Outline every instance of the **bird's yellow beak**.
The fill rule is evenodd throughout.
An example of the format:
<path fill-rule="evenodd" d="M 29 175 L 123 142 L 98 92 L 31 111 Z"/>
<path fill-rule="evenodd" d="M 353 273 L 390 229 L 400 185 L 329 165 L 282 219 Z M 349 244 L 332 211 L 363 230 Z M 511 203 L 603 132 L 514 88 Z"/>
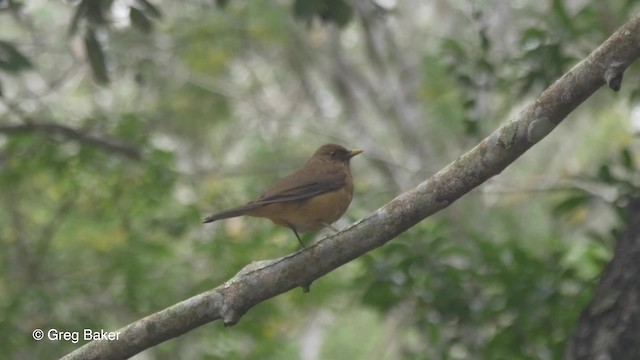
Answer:
<path fill-rule="evenodd" d="M 349 156 L 349 158 L 351 158 L 355 156 L 364 152 L 363 150 L 358 149 L 350 151 Z"/>

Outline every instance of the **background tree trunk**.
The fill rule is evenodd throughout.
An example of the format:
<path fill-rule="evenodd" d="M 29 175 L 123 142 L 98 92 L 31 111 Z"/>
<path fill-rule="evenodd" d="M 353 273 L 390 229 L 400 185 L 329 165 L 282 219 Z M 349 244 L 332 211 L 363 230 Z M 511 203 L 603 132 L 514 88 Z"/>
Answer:
<path fill-rule="evenodd" d="M 605 270 L 592 302 L 582 314 L 576 331 L 568 348 L 566 359 L 610 359 L 623 360 L 640 359 L 640 344 L 638 340 L 640 333 L 640 198 L 633 198 L 630 202 L 628 208 L 628 228 L 619 238 L 614 257 Z"/>

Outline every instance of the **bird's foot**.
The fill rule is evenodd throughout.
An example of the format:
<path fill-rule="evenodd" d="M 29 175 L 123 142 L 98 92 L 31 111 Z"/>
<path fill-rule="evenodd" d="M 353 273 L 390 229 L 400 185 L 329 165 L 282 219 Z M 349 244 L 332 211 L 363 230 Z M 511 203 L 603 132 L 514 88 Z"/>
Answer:
<path fill-rule="evenodd" d="M 321 224 L 325 227 L 330 229 L 337 233 L 338 232 L 340 231 L 329 224 L 324 222 L 321 222 Z"/>

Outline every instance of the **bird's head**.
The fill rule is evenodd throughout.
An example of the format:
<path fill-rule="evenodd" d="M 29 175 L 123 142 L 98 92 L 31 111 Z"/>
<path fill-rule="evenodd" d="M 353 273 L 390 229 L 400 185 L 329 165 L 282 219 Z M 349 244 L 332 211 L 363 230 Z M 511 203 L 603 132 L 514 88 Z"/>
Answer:
<path fill-rule="evenodd" d="M 326 144 L 317 149 L 313 156 L 313 157 L 317 157 L 331 161 L 335 161 L 339 162 L 348 163 L 351 158 L 363 152 L 363 150 L 348 150 L 343 147 L 339 145 L 333 144 Z"/>

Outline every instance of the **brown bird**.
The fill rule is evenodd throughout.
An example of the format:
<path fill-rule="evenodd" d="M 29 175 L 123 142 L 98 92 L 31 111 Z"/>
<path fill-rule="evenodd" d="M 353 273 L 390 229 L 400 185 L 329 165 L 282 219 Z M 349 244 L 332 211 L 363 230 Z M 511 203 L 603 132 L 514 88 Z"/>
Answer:
<path fill-rule="evenodd" d="M 276 224 L 290 228 L 296 236 L 302 247 L 304 247 L 298 232 L 310 232 L 319 230 L 324 227 L 332 228 L 331 224 L 340 218 L 346 211 L 352 201 L 353 191 L 353 185 L 349 159 L 363 152 L 362 150 L 347 150 L 339 145 L 327 144 L 320 147 L 302 167 L 290 175 L 278 181 L 265 191 L 257 200 L 249 202 L 245 205 L 216 213 L 205 218 L 203 222 L 208 223 L 218 220 L 244 215 L 267 218 Z"/>

